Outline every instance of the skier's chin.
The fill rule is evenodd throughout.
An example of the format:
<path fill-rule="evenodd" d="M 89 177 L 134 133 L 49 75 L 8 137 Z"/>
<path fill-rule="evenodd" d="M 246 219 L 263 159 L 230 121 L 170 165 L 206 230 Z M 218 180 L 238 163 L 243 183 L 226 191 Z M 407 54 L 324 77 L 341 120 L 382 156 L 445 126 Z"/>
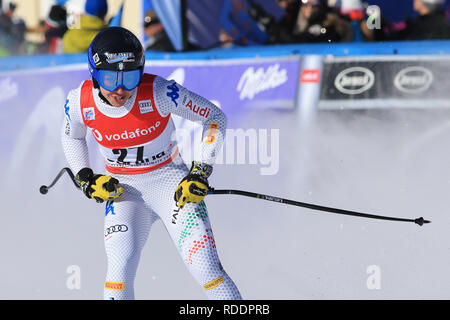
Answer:
<path fill-rule="evenodd" d="M 123 106 L 127 100 L 128 100 L 129 96 L 128 97 L 123 95 L 119 96 L 112 95 L 114 96 L 110 97 L 109 102 L 110 102 L 112 106 L 119 107 Z"/>
<path fill-rule="evenodd" d="M 123 106 L 133 93 L 134 90 L 126 90 L 122 88 L 120 88 L 116 90 L 111 92 L 101 88 L 102 95 L 106 98 L 111 105 L 115 107 L 119 107 Z"/>

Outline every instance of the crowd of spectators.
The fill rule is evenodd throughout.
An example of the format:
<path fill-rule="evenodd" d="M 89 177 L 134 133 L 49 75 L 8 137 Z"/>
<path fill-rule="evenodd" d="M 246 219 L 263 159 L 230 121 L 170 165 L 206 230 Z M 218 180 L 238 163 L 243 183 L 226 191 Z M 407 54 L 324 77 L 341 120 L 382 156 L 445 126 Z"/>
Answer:
<path fill-rule="evenodd" d="M 82 53 L 87 51 L 92 40 L 98 32 L 109 26 L 113 18 L 106 20 L 106 16 L 108 12 L 108 5 L 107 0 L 86 0 L 83 13 L 70 18 L 65 5 L 68 0 L 56 0 L 51 7 L 45 20 L 41 21 L 37 27 L 27 28 L 24 21 L 15 17 L 14 12 L 16 8 L 16 4 L 11 4 L 9 10 L 0 10 L 0 57 L 13 55 L 36 54 Z M 143 28 L 146 38 L 144 46 L 146 50 L 173 52 L 175 49 L 154 10 L 149 10 L 145 15 Z M 41 35 L 42 41 L 26 41 L 25 33 Z M 188 42 L 188 51 L 199 48 Z"/>
<path fill-rule="evenodd" d="M 385 32 L 379 32 L 376 36 L 375 40 L 381 41 L 384 40 L 439 40 L 450 39 L 450 26 L 443 6 L 446 0 L 413 0 L 414 9 L 418 15 L 416 18 L 409 18 L 407 19 L 397 27 L 393 26 L 385 30 Z"/>
<path fill-rule="evenodd" d="M 256 43 L 260 42 L 264 44 L 327 43 L 366 41 L 420 40 L 450 39 L 450 24 L 444 8 L 445 0 L 411 0 L 417 16 L 398 23 L 390 23 L 376 7 L 368 5 L 366 0 L 266 0 L 275 2 L 283 12 L 281 16 L 275 17 L 265 10 L 258 0 L 234 0 L 244 3 L 247 16 L 257 26 L 259 34 Z M 66 0 L 56 0 L 46 18 L 37 27 L 28 28 L 23 20 L 15 16 L 16 6 L 12 1 L 8 7 L 0 11 L 0 56 L 32 54 L 78 53 L 87 51 L 90 43 L 97 33 L 108 26 L 111 21 L 106 20 L 108 9 L 107 0 L 86 0 L 84 12 L 72 22 L 75 26 L 69 26 L 69 16 L 65 6 Z M 143 29 L 146 40 L 143 47 L 147 50 L 173 52 L 175 50 L 160 20 L 153 9 L 145 13 Z M 228 32 L 222 28 L 218 37 L 218 44 L 222 46 L 245 45 L 253 44 L 245 35 L 246 41 L 241 41 L 236 30 Z M 41 41 L 26 41 L 26 33 L 40 35 Z M 186 51 L 196 50 L 201 48 L 188 41 Z"/>
<path fill-rule="evenodd" d="M 341 42 L 374 41 L 407 40 L 441 40 L 450 39 L 450 25 L 444 9 L 445 0 L 411 0 L 414 10 L 418 15 L 413 18 L 407 18 L 403 23 L 390 23 L 382 14 L 378 7 L 369 5 L 365 0 L 274 0 L 283 11 L 283 15 L 277 19 L 263 8 L 260 2 L 253 0 L 246 0 L 249 16 L 267 36 L 265 44 L 319 43 L 324 42 L 332 43 Z M 231 44 L 242 45 L 242 41 L 233 36 L 233 32 L 227 32 L 222 28 L 220 35 L 225 47 Z M 230 14 L 230 19 L 234 18 Z"/>
<path fill-rule="evenodd" d="M 84 13 L 74 23 L 78 24 L 74 28 L 70 28 L 63 36 L 63 41 L 64 53 L 75 53 L 86 52 L 89 48 L 90 44 L 96 35 L 102 30 L 108 26 L 105 19 L 108 9 L 107 0 L 89 0 L 86 1 Z"/>
<path fill-rule="evenodd" d="M 10 3 L 8 7 L 0 12 L 0 57 L 10 55 L 11 52 L 24 52 L 25 50 L 23 46 L 24 40 L 25 40 L 26 26 L 24 21 L 14 16 L 14 13 L 16 9 L 16 5 L 14 3 Z"/>
<path fill-rule="evenodd" d="M 107 0 L 86 0 L 84 13 L 79 16 L 72 17 L 72 22 L 70 20 L 65 6 L 66 0 L 57 0 L 51 7 L 45 20 L 39 22 L 38 26 L 31 28 L 27 28 L 24 21 L 15 17 L 14 12 L 16 8 L 15 4 L 11 3 L 9 10 L 1 11 L 0 16 L 0 54 L 4 56 L 14 55 L 35 54 L 44 54 L 77 53 L 87 51 L 90 43 L 98 32 L 107 27 L 107 23 L 104 20 L 108 9 Z M 41 41 L 29 41 L 25 38 L 26 33 L 33 34 L 42 39 Z M 69 25 L 71 22 L 73 26 Z"/>
<path fill-rule="evenodd" d="M 266 43 L 271 44 L 304 43 L 319 42 L 349 42 L 353 37 L 353 31 L 350 23 L 339 15 L 329 9 L 328 4 L 326 0 L 306 0 L 302 1 L 288 0 L 278 0 L 277 3 L 285 12 L 283 16 L 277 20 L 268 14 L 260 4 L 251 1 L 250 6 L 249 13 L 251 17 L 261 28 L 268 36 Z"/>
<path fill-rule="evenodd" d="M 146 50 L 164 51 L 171 52 L 176 51 L 170 40 L 160 20 L 157 16 L 154 10 L 150 10 L 145 14 L 144 21 L 144 31 L 148 40 L 144 44 L 145 51 Z"/>

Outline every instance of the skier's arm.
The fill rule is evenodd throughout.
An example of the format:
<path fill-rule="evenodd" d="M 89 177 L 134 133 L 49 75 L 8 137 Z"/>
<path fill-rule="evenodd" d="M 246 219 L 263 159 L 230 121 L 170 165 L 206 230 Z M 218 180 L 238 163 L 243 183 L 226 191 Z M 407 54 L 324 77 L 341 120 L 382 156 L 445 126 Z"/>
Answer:
<path fill-rule="evenodd" d="M 212 166 L 219 151 L 223 144 L 225 137 L 227 122 L 227 118 L 223 111 L 208 100 L 195 93 L 188 90 L 174 81 L 169 81 L 160 77 L 156 77 L 154 83 L 155 102 L 159 112 L 163 116 L 173 113 L 189 120 L 201 123 L 203 128 L 202 143 L 202 151 L 200 159 L 193 159 L 199 162 Z"/>
<path fill-rule="evenodd" d="M 69 92 L 63 109 L 64 117 L 63 125 L 61 129 L 61 139 L 64 153 L 68 163 L 73 172 L 78 173 L 82 168 L 89 167 L 89 156 L 86 138 L 87 129 L 81 117 L 80 105 L 80 88 L 78 88 Z"/>
<path fill-rule="evenodd" d="M 185 204 L 190 202 L 197 203 L 203 200 L 207 193 L 209 188 L 208 179 L 212 172 L 214 162 L 215 158 L 223 144 L 225 136 L 227 121 L 226 117 L 222 110 L 206 99 L 190 91 L 173 81 L 168 81 L 160 77 L 156 77 L 154 83 L 155 103 L 159 112 L 163 117 L 172 113 L 193 121 L 200 122 L 203 127 L 201 159 L 194 159 L 189 173 L 180 183 L 176 189 L 174 195 L 174 199 L 179 208 L 183 208 Z"/>
<path fill-rule="evenodd" d="M 79 88 L 70 92 L 67 98 L 64 108 L 64 120 L 61 135 L 63 149 L 67 160 L 73 172 L 76 172 L 76 180 L 80 188 L 87 197 L 95 200 L 101 202 L 108 200 L 113 200 L 120 196 L 123 192 L 123 188 L 118 186 L 119 182 L 117 179 L 101 174 L 95 174 L 89 167 L 89 153 L 86 138 L 87 129 L 82 119 L 81 113 Z"/>

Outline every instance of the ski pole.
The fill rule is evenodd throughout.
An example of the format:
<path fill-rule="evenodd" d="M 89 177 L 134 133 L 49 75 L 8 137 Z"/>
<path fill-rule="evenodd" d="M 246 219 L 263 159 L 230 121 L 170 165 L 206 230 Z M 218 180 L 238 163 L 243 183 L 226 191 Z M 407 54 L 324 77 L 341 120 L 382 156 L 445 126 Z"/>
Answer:
<path fill-rule="evenodd" d="M 67 172 L 75 186 L 77 187 L 75 188 L 80 188 L 76 181 L 75 177 L 71 169 L 67 167 L 61 169 L 50 185 L 46 186 L 47 185 L 42 185 L 39 190 L 41 194 L 47 194 L 48 190 L 54 186 L 64 173 L 65 172 Z"/>
<path fill-rule="evenodd" d="M 246 191 L 238 190 L 216 190 L 213 188 L 209 188 L 208 194 L 214 195 L 227 194 L 238 195 L 271 201 L 281 203 L 287 204 L 310 209 L 344 215 L 352 216 L 375 219 L 384 220 L 394 221 L 409 222 L 413 222 L 421 226 L 426 223 L 430 223 L 431 221 L 426 220 L 422 217 L 416 219 L 412 219 L 393 217 L 383 216 L 371 214 L 328 207 L 307 203 L 285 199 L 273 196 L 255 193 Z"/>
<path fill-rule="evenodd" d="M 352 216 L 375 219 L 392 221 L 407 222 L 413 222 L 421 226 L 424 224 L 430 223 L 432 221 L 426 220 L 422 217 L 414 219 L 402 218 L 377 215 L 341 209 L 322 206 L 314 204 L 306 203 L 262 194 L 239 190 L 233 190 L 229 189 L 219 190 L 210 187 L 207 194 L 216 195 L 225 194 L 240 195 L 270 201 L 287 204 L 310 209 L 313 210 L 328 212 L 338 214 Z M 76 188 L 80 188 L 76 181 L 75 177 L 70 168 L 64 167 L 57 175 L 50 185 L 42 185 L 39 190 L 41 194 L 46 194 L 50 188 L 54 186 L 63 174 L 67 172 Z"/>

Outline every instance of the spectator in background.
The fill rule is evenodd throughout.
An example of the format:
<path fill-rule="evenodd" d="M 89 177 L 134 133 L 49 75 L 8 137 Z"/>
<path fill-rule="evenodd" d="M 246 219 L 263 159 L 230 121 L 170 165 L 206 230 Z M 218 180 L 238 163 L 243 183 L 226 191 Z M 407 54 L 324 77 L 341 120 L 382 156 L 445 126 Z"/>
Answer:
<path fill-rule="evenodd" d="M 267 44 L 307 43 L 332 42 L 347 42 L 353 40 L 353 32 L 350 23 L 331 11 L 326 0 L 277 0 L 278 4 L 285 10 L 284 16 L 277 22 L 265 12 L 263 8 L 254 2 L 251 4 L 250 14 L 266 32 L 269 37 Z"/>
<path fill-rule="evenodd" d="M 21 55 L 25 53 L 25 40 L 26 26 L 25 22 L 21 19 L 14 16 L 14 13 L 17 6 L 14 2 L 11 2 L 8 9 L 0 12 L 0 51 L 3 56 L 14 55 Z"/>
<path fill-rule="evenodd" d="M 419 15 L 415 18 L 410 18 L 406 20 L 402 27 L 398 30 L 388 30 L 381 39 L 376 40 L 429 40 L 450 39 L 450 27 L 445 15 L 443 7 L 445 0 L 413 0 L 414 9 Z"/>
<path fill-rule="evenodd" d="M 377 6 L 369 6 L 366 0 L 334 0 L 330 1 L 335 12 L 351 24 L 353 31 L 353 42 L 372 41 L 379 37 L 379 33 L 383 33 L 381 26 L 382 26 L 387 25 L 385 18 L 381 14 L 381 12 Z M 370 25 L 370 29 L 368 25 L 368 21 L 370 19 Z M 378 19 L 377 24 L 374 19 Z M 380 26 L 378 29 L 377 25 Z"/>
<path fill-rule="evenodd" d="M 10 10 L 3 11 L 1 7 L 0 8 L 0 57 L 9 56 L 10 52 L 9 47 L 12 39 L 10 30 L 11 30 L 13 24 L 12 19 L 12 11 Z"/>
<path fill-rule="evenodd" d="M 366 17 L 366 9 L 367 5 L 365 1 L 359 0 L 342 0 L 337 3 L 335 7 L 336 11 L 340 16 L 349 21 L 352 27 L 353 31 L 353 42 L 360 42 L 365 40 L 369 40 L 370 35 L 368 33 L 365 38 L 365 32 L 368 28 L 365 28 L 366 24 L 365 15 Z"/>
<path fill-rule="evenodd" d="M 301 1 L 291 0 L 277 0 L 277 4 L 284 10 L 284 14 L 280 20 L 275 21 L 274 17 L 268 14 L 261 5 L 253 1 L 249 1 L 250 3 L 249 14 L 253 20 L 257 22 L 258 26 L 268 35 L 267 44 L 282 43 L 291 43 L 295 42 L 293 39 L 293 32 L 297 22 L 301 6 Z"/>
<path fill-rule="evenodd" d="M 64 53 L 77 53 L 86 52 L 89 48 L 89 46 L 95 36 L 103 29 L 107 27 L 107 25 L 104 20 L 108 10 L 107 0 L 86 0 L 85 7 L 85 13 L 80 16 L 79 27 L 70 29 L 64 34 L 63 41 Z"/>
<path fill-rule="evenodd" d="M 27 28 L 27 34 L 39 34 L 41 40 L 26 41 L 26 54 L 58 54 L 63 53 L 63 43 L 62 39 L 65 33 L 68 29 L 67 24 L 67 13 L 65 7 L 64 8 L 65 1 L 60 0 L 50 8 L 49 13 L 45 20 L 41 20 L 36 27 Z"/>
<path fill-rule="evenodd" d="M 223 48 L 227 48 L 235 46 L 234 45 L 234 40 L 232 36 L 227 33 L 225 29 L 221 28 L 219 30 L 219 46 Z M 213 46 L 215 46 L 214 44 Z"/>
<path fill-rule="evenodd" d="M 45 34 L 44 52 L 51 54 L 59 54 L 64 52 L 63 45 L 63 37 L 68 29 L 66 21 L 67 19 L 67 13 L 65 7 L 57 4 L 51 7 L 49 14 L 45 22 Z"/>
<path fill-rule="evenodd" d="M 145 50 L 150 51 L 162 51 L 171 52 L 175 51 L 170 39 L 165 31 L 163 26 L 156 14 L 154 10 L 149 10 L 146 14 L 144 20 L 144 31 L 147 37 L 147 40 L 144 46 Z"/>
<path fill-rule="evenodd" d="M 147 40 L 144 46 L 146 51 L 156 51 L 171 52 L 175 52 L 176 50 L 166 32 L 162 23 L 157 16 L 154 10 L 149 10 L 146 14 L 144 18 L 144 31 L 147 37 Z M 195 44 L 192 39 L 188 39 L 186 46 L 183 51 L 188 51 L 197 50 L 201 48 Z"/>
<path fill-rule="evenodd" d="M 249 13 L 253 2 L 252 0 L 223 0 L 219 17 L 220 30 L 218 35 L 219 37 L 219 43 L 215 44 L 223 47 L 228 46 L 246 46 L 261 45 L 266 43 L 268 37 L 266 33 L 251 16 Z"/>

